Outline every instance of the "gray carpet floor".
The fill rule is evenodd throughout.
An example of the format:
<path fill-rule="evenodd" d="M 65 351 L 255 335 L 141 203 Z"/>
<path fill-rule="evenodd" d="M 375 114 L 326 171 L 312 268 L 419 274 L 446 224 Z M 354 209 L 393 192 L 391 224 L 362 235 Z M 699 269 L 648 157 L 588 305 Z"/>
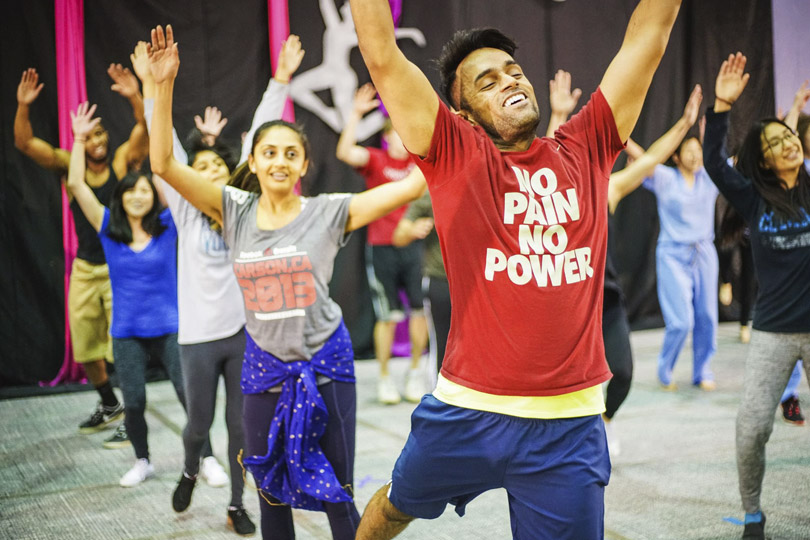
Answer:
<path fill-rule="evenodd" d="M 23 539 L 232 539 L 237 537 L 225 527 L 229 490 L 199 483 L 188 511 L 178 515 L 171 510 L 170 497 L 182 467 L 181 431 L 185 415 L 167 382 L 149 383 L 147 420 L 155 477 L 132 489 L 119 488 L 118 480 L 135 460 L 131 448 L 105 451 L 100 444 L 112 431 L 89 435 L 78 434 L 77 425 L 93 409 L 96 397 L 90 392 L 0 401 L 0 538 Z M 664 333 L 660 330 L 636 332 L 632 337 L 636 365 L 632 391 L 613 423 L 621 442 L 621 454 L 613 458 L 613 472 L 606 493 L 605 530 L 607 539 L 657 540 L 740 539 L 742 511 L 739 501 L 734 454 L 734 421 L 741 388 L 747 346 L 739 343 L 736 324 L 723 324 L 719 333 L 718 354 L 712 362 L 719 388 L 710 394 L 690 387 L 691 353 L 687 343 L 674 376 L 681 389 L 671 393 L 659 390 L 655 375 L 656 356 Z M 810 426 L 795 427 L 782 422 L 779 413 L 768 448 L 767 465 L 762 501 L 768 517 L 767 535 L 775 540 L 810 540 Z M 375 362 L 358 362 L 358 423 L 355 474 L 356 503 L 361 511 L 373 493 L 386 481 L 408 433 L 412 405 L 380 406 L 375 401 Z M 450 508 L 437 520 L 415 522 L 399 537 L 405 539 L 460 540 L 491 540 L 511 538 L 506 493 L 498 489 L 474 499 L 461 519 Z M 295 519 L 298 540 L 332 538 L 324 514 L 296 510 Z M 214 452 L 225 463 L 226 438 L 222 410 L 218 410 L 212 433 Z M 258 525 L 258 507 L 256 491 L 248 487 L 245 494 L 246 506 Z M 404 378 L 407 360 L 393 360 L 393 375 Z M 808 386 L 803 380 L 799 395 L 810 414 Z"/>

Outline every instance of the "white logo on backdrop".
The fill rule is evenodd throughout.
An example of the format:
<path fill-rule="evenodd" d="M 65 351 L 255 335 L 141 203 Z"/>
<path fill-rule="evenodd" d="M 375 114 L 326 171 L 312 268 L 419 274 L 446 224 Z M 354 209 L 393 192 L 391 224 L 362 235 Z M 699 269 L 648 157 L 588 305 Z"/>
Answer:
<path fill-rule="evenodd" d="M 319 0 L 322 16 L 326 27 L 323 36 L 322 64 L 292 78 L 290 85 L 290 94 L 295 103 L 313 113 L 337 133 L 342 131 L 345 121 L 352 111 L 354 95 L 358 87 L 358 78 L 350 63 L 350 52 L 359 44 L 351 14 L 349 0 L 345 1 L 338 11 L 333 0 Z M 363 141 L 381 129 L 385 119 L 381 112 L 377 110 L 365 116 L 357 128 L 356 137 L 358 141 Z M 427 43 L 423 34 L 418 28 L 399 28 L 395 31 L 397 39 L 410 39 L 421 47 Z M 333 106 L 329 106 L 315 93 L 330 89 Z"/>

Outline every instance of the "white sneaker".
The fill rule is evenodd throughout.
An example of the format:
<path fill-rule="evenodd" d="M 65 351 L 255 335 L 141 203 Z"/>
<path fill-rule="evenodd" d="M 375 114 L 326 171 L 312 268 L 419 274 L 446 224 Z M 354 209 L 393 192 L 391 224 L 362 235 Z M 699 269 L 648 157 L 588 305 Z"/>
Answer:
<path fill-rule="evenodd" d="M 148 460 L 148 459 L 137 459 L 134 466 L 121 477 L 119 484 L 123 487 L 133 487 L 141 483 L 148 478 L 154 475 L 154 467 Z"/>
<path fill-rule="evenodd" d="M 406 375 L 405 394 L 405 399 L 410 402 L 415 403 L 420 402 L 425 393 L 425 378 L 423 370 L 419 368 L 414 369 L 410 369 Z"/>
<path fill-rule="evenodd" d="M 199 473 L 209 486 L 214 487 L 223 487 L 229 484 L 229 477 L 222 466 L 214 456 L 208 456 L 202 460 Z"/>
<path fill-rule="evenodd" d="M 613 425 L 612 421 L 605 421 L 604 423 L 609 453 L 612 458 L 618 457 L 621 452 L 621 447 L 620 442 L 616 433 L 615 427 Z"/>
<path fill-rule="evenodd" d="M 397 404 L 401 402 L 401 397 L 393 381 L 390 376 L 380 376 L 377 388 L 378 401 L 383 404 Z"/>

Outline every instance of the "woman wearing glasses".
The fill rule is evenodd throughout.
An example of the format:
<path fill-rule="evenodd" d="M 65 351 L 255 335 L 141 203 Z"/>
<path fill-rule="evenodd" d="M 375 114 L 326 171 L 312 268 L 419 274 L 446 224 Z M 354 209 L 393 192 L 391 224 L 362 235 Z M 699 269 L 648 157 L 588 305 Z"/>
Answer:
<path fill-rule="evenodd" d="M 728 165 L 725 143 L 729 122 L 728 113 L 748 82 L 749 75 L 744 73 L 746 58 L 738 52 L 723 62 L 716 81 L 714 111 L 708 112 L 705 139 L 707 171 L 722 193 L 748 223 L 754 263 L 760 287 L 745 371 L 743 393 L 736 421 L 737 465 L 742 503 L 746 513 L 744 539 L 764 539 L 765 518 L 759 503 L 765 468 L 765 447 L 773 427 L 774 412 L 797 359 L 810 357 L 810 252 L 810 177 L 804 167 L 804 156 L 799 138 L 783 121 L 774 118 L 756 121 L 742 144 L 735 169 Z"/>

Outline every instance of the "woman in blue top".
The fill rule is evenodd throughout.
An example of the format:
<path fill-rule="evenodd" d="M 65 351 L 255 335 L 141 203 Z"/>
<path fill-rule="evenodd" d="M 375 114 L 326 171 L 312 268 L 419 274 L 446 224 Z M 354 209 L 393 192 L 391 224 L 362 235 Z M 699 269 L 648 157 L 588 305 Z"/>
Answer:
<path fill-rule="evenodd" d="M 91 118 L 96 107 L 83 103 L 72 116 L 74 136 L 67 185 L 88 221 L 98 232 L 109 267 L 113 299 L 112 325 L 110 330 L 119 381 L 124 398 L 126 427 L 137 458 L 135 465 L 120 479 L 120 486 L 133 487 L 155 473 L 149 459 L 145 415 L 145 369 L 150 355 L 160 358 L 181 402 L 185 404 L 177 341 L 178 315 L 177 309 L 176 248 L 177 233 L 169 211 L 161 207 L 151 180 L 142 174 L 130 173 L 117 184 L 111 198 L 109 209 L 103 206 L 85 182 L 85 140 L 100 119 Z"/>
<path fill-rule="evenodd" d="M 418 174 L 357 194 L 323 194 L 312 198 L 296 195 L 294 186 L 308 170 L 310 154 L 306 137 L 299 127 L 279 120 L 259 126 L 252 140 L 246 170 L 257 191 L 217 186 L 172 156 L 172 92 L 179 65 L 178 53 L 170 25 L 164 35 L 162 27 L 152 30 L 151 68 L 156 90 L 150 146 L 151 168 L 194 206 L 221 224 L 244 304 L 247 343 L 242 372 L 246 457 L 242 460 L 260 488 L 262 534 L 266 538 L 295 538 L 291 507 L 326 511 L 334 539 L 354 539 L 359 519 L 351 494 L 354 459 L 356 400 L 351 339 L 342 320 L 341 309 L 328 295 L 337 250 L 347 242 L 348 233 L 419 197 L 425 188 L 424 178 Z"/>
<path fill-rule="evenodd" d="M 656 195 L 660 226 L 656 250 L 656 266 L 658 297 L 666 328 L 661 351 L 658 360 L 658 376 L 660 384 L 667 390 L 676 389 L 672 374 L 676 361 L 690 331 L 693 335 L 693 368 L 692 383 L 704 390 L 713 390 L 715 385 L 709 364 L 716 351 L 716 335 L 718 320 L 718 258 L 714 243 L 714 212 L 717 190 L 703 167 L 702 147 L 697 137 L 688 137 L 683 140 L 672 158 L 677 167 L 656 166 L 654 173 L 641 184 Z"/>
<path fill-rule="evenodd" d="M 746 513 L 744 539 L 764 539 L 765 517 L 761 510 L 760 497 L 765 468 L 765 445 L 773 428 L 774 411 L 797 360 L 810 358 L 810 216 L 810 176 L 805 168 L 801 142 L 792 129 L 779 119 L 765 119 L 755 123 L 742 143 L 735 170 L 726 162 L 728 155 L 725 145 L 729 122 L 728 113 L 748 82 L 749 75 L 744 73 L 746 59 L 740 52 L 723 62 L 716 81 L 714 110 L 708 112 L 705 139 L 708 172 L 722 193 L 748 224 L 753 258 L 759 285 L 750 344 L 745 366 L 743 393 L 736 421 L 737 464 L 741 498 Z M 804 362 L 805 372 L 810 371 L 810 363 Z"/>

